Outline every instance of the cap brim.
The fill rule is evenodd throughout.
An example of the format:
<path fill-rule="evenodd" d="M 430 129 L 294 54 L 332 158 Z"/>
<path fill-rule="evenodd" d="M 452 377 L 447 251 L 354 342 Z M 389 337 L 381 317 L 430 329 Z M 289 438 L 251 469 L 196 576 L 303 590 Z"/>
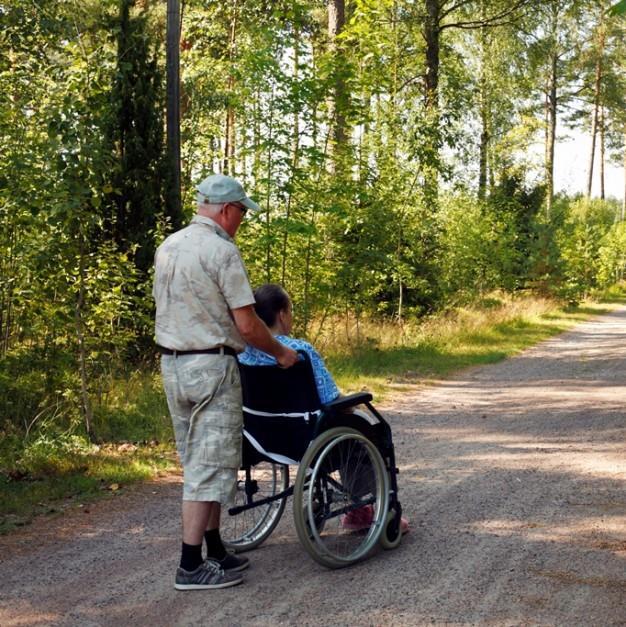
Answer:
<path fill-rule="evenodd" d="M 254 212 L 260 211 L 261 207 L 256 203 L 249 198 L 248 197 L 244 197 L 239 201 L 251 211 Z"/>

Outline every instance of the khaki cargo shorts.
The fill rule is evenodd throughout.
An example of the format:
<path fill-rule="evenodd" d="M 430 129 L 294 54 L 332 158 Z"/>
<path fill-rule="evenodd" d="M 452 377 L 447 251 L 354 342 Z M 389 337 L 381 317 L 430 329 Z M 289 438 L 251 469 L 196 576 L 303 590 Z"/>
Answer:
<path fill-rule="evenodd" d="M 240 378 L 236 358 L 228 355 L 201 354 L 197 355 L 161 355 L 161 370 L 163 383 L 174 428 L 177 448 L 184 473 L 183 501 L 214 501 L 226 505 L 233 502 L 237 475 L 241 462 L 242 418 L 242 399 Z"/>

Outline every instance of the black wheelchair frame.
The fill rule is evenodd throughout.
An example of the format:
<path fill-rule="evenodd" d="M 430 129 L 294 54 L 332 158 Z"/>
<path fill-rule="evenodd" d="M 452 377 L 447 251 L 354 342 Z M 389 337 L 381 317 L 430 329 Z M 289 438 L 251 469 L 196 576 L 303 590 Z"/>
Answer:
<path fill-rule="evenodd" d="M 248 366 L 240 364 L 244 411 L 244 436 L 235 505 L 222 513 L 221 532 L 224 543 L 238 552 L 257 547 L 270 536 L 283 514 L 288 497 L 294 496 L 293 514 L 297 534 L 301 543 L 314 560 L 330 568 L 340 568 L 364 559 L 379 545 L 386 549 L 396 548 L 401 540 L 400 522 L 402 510 L 398 497 L 397 470 L 390 426 L 372 404 L 372 395 L 365 392 L 342 396 L 327 405 L 320 402 L 309 357 L 302 351 L 303 360 L 287 370 L 274 366 Z M 360 529 L 347 528 L 347 515 L 358 510 L 366 516 Z M 295 483 L 289 484 L 289 466 L 297 464 L 298 468 Z M 360 405 L 366 407 L 370 415 L 353 410 Z"/>

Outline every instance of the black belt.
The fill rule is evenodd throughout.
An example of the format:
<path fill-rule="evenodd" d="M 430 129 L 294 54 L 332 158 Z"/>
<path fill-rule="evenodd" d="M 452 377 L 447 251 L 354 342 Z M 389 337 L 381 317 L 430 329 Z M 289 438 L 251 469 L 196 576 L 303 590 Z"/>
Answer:
<path fill-rule="evenodd" d="M 182 355 L 205 354 L 222 354 L 236 357 L 237 353 L 234 349 L 228 346 L 222 346 L 204 349 L 182 350 L 177 350 L 168 348 L 158 345 L 156 345 L 157 350 L 163 354 L 177 356 Z"/>

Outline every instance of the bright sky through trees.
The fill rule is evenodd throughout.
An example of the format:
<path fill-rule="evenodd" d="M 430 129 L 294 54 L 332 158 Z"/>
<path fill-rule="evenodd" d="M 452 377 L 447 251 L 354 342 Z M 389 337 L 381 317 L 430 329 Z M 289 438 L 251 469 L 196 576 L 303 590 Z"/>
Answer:
<path fill-rule="evenodd" d="M 589 134 L 576 130 L 568 130 L 559 140 L 556 147 L 555 172 L 555 187 L 557 192 L 563 192 L 570 195 L 578 193 L 585 194 L 588 164 L 591 141 Z M 624 168 L 609 160 L 605 165 L 605 189 L 607 198 L 612 197 L 621 201 L 624 195 Z M 596 176 L 593 181 L 592 190 L 592 197 L 600 197 L 599 182 Z M 599 155 L 596 154 L 594 165 L 596 170 L 599 166 Z"/>

